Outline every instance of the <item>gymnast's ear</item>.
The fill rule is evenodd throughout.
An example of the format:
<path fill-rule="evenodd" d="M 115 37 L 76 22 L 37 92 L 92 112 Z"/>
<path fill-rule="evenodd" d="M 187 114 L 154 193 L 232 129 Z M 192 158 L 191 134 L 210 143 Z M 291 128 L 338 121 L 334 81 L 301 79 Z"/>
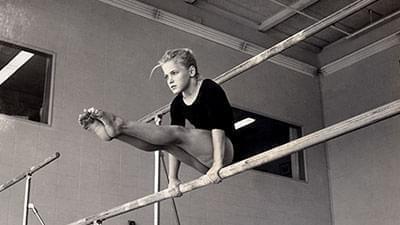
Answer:
<path fill-rule="evenodd" d="M 195 77 L 197 73 L 196 69 L 194 65 L 190 65 L 192 66 L 189 66 L 188 70 L 190 75 L 190 77 Z"/>

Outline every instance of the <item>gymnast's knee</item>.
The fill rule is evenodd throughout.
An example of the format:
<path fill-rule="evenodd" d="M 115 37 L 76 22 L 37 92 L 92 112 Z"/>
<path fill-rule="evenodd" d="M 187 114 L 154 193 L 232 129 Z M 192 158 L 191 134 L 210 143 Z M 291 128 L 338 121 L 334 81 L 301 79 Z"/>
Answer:
<path fill-rule="evenodd" d="M 168 130 L 169 134 L 167 134 L 171 137 L 169 145 L 170 144 L 181 144 L 185 142 L 187 134 L 187 128 L 180 126 L 176 125 L 172 125 L 168 128 L 171 128 Z"/>

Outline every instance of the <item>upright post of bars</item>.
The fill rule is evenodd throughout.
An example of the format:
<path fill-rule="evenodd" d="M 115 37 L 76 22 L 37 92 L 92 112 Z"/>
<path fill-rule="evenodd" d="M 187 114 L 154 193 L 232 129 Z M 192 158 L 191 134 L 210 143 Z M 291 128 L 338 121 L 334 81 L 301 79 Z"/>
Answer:
<path fill-rule="evenodd" d="M 23 216 L 23 221 L 22 225 L 28 225 L 28 221 L 29 205 L 30 195 L 31 179 L 32 175 L 31 174 L 27 174 L 26 178 L 25 191 L 24 205 Z"/>
<path fill-rule="evenodd" d="M 160 152 L 159 150 L 154 152 L 154 163 L 155 161 L 154 170 L 154 193 L 156 193 L 160 191 Z M 160 223 L 160 203 L 158 202 L 157 201 L 154 205 L 154 225 L 159 225 Z"/>
<path fill-rule="evenodd" d="M 154 154 L 154 193 L 156 193 L 160 191 L 160 150 L 156 150 Z M 154 205 L 154 225 L 159 225 L 160 223 L 160 203 L 158 202 L 157 201 Z M 157 120 L 155 120 L 155 122 L 157 126 L 161 125 L 161 117 Z"/>
<path fill-rule="evenodd" d="M 175 217 L 177 225 L 181 225 L 180 220 L 177 208 L 176 203 L 173 197 L 171 200 L 173 208 L 175 215 Z M 161 154 L 160 157 L 162 159 L 160 159 L 162 163 L 164 170 L 165 174 L 167 178 L 168 183 L 169 183 L 168 172 L 168 171 L 165 161 L 164 154 Z"/>
<path fill-rule="evenodd" d="M 154 187 L 154 193 L 156 193 L 160 191 L 160 163 L 162 162 L 167 181 L 169 184 L 168 171 L 164 158 L 164 154 L 159 150 L 155 152 L 155 166 Z M 159 225 L 160 223 L 160 204 L 161 203 L 157 202 L 154 205 L 154 225 Z M 180 221 L 175 201 L 173 198 L 171 199 L 172 203 L 173 209 L 175 213 L 175 217 L 177 224 L 178 225 L 180 225 Z M 155 125 L 160 126 L 162 122 L 162 115 L 157 115 L 158 119 L 155 120 Z"/>

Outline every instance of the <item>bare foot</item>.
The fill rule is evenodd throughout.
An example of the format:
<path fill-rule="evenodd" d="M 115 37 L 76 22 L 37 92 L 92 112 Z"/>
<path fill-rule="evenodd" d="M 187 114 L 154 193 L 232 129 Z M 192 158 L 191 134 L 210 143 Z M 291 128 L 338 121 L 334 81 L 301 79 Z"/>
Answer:
<path fill-rule="evenodd" d="M 83 128 L 86 129 L 87 129 L 88 125 L 93 122 L 94 118 L 92 118 L 90 114 L 87 110 L 88 109 L 84 109 L 84 113 L 80 114 L 79 113 L 78 121 Z"/>
<path fill-rule="evenodd" d="M 107 133 L 103 124 L 98 120 L 93 118 L 89 112 L 85 109 L 83 114 L 80 114 L 78 119 L 81 126 L 85 129 L 96 134 L 99 138 L 105 141 L 109 141 L 112 140 L 112 136 L 111 138 Z"/>
<path fill-rule="evenodd" d="M 112 114 L 98 109 L 92 108 L 91 108 L 87 110 L 91 115 L 91 117 L 95 119 L 100 121 L 103 124 L 106 131 L 109 136 L 113 138 L 117 136 L 121 133 L 121 127 L 123 124 L 123 119 Z"/>

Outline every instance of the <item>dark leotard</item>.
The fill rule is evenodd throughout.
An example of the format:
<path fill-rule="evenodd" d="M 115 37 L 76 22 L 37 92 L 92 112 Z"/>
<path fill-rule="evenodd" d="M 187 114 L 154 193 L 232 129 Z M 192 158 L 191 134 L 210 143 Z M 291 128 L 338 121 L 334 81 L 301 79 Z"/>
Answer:
<path fill-rule="evenodd" d="M 191 106 L 184 103 L 182 93 L 178 94 L 174 99 L 171 105 L 170 111 L 171 115 L 171 124 L 185 126 L 185 119 L 187 119 L 195 128 L 208 130 L 217 129 L 221 129 L 225 131 L 225 135 L 230 138 L 233 143 L 233 138 L 234 130 L 232 109 L 224 90 L 216 83 L 209 79 L 205 79 L 202 83 L 197 97 Z"/>

